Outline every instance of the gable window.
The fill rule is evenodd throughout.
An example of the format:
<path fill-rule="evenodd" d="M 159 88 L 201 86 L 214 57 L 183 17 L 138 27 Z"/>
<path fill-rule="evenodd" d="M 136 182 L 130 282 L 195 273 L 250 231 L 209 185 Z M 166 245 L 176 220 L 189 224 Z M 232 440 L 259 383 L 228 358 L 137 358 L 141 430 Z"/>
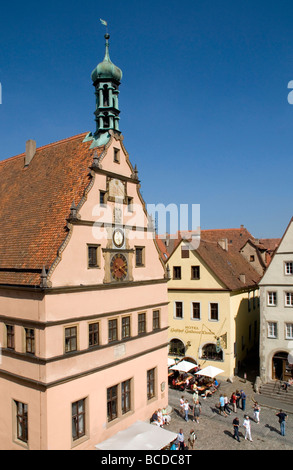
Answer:
<path fill-rule="evenodd" d="M 187 247 L 182 247 L 181 250 L 181 258 L 189 258 L 189 248 Z"/>
<path fill-rule="evenodd" d="M 277 302 L 277 293 L 275 292 L 268 292 L 268 306 L 276 306 Z"/>
<path fill-rule="evenodd" d="M 116 163 L 120 163 L 120 150 L 116 148 L 114 148 L 114 162 Z"/>
<path fill-rule="evenodd" d="M 210 320 L 217 321 L 219 320 L 219 314 L 218 303 L 210 303 Z"/>
<path fill-rule="evenodd" d="M 153 330 L 161 329 L 160 328 L 160 310 L 154 310 L 153 313 Z"/>
<path fill-rule="evenodd" d="M 145 262 L 144 257 L 145 259 L 144 252 L 144 247 L 135 247 L 135 251 L 136 267 L 143 267 L 145 264 Z"/>
<path fill-rule="evenodd" d="M 65 353 L 72 352 L 77 350 L 77 327 L 75 326 L 73 327 L 71 327 L 65 328 Z"/>
<path fill-rule="evenodd" d="M 17 401 L 15 401 L 16 411 L 16 435 L 17 439 L 22 441 L 23 442 L 27 443 L 28 441 L 28 405 Z"/>
<path fill-rule="evenodd" d="M 200 320 L 200 303 L 198 302 L 192 302 L 192 319 L 199 320 Z"/>
<path fill-rule="evenodd" d="M 15 346 L 14 330 L 14 326 L 12 325 L 6 325 L 6 334 L 7 344 L 7 348 L 10 349 L 14 350 Z"/>
<path fill-rule="evenodd" d="M 34 329 L 25 328 L 25 352 L 29 354 L 35 354 L 35 333 Z"/>
<path fill-rule="evenodd" d="M 271 338 L 277 338 L 277 323 L 275 322 L 268 322 L 267 326 L 268 328 L 268 337 Z"/>
<path fill-rule="evenodd" d="M 95 268 L 99 267 L 99 245 L 88 245 L 88 268 Z"/>
<path fill-rule="evenodd" d="M 292 307 L 293 305 L 293 292 L 286 292 L 285 295 L 285 306 L 287 306 Z"/>
<path fill-rule="evenodd" d="M 113 319 L 108 321 L 108 341 L 111 342 L 118 340 L 118 326 L 117 319 Z"/>
<path fill-rule="evenodd" d="M 174 305 L 175 305 L 175 310 L 174 312 L 175 318 L 183 318 L 183 303 L 180 301 L 176 301 Z"/>
<path fill-rule="evenodd" d="M 146 332 L 146 314 L 144 313 L 139 313 L 138 316 L 138 334 L 142 334 Z"/>
<path fill-rule="evenodd" d="M 99 345 L 99 323 L 97 322 L 95 323 L 93 323 L 89 324 L 89 348 Z"/>
<path fill-rule="evenodd" d="M 72 403 L 72 440 L 76 440 L 80 438 L 85 435 L 86 425 L 86 408 L 85 410 L 86 403 L 86 399 L 82 399 L 74 403 Z"/>
<path fill-rule="evenodd" d="M 131 197 L 127 197 L 127 208 L 128 212 L 133 212 L 133 198 Z"/>
<path fill-rule="evenodd" d="M 285 275 L 293 275 L 293 261 L 289 261 L 291 262 L 285 262 Z"/>
<path fill-rule="evenodd" d="M 173 269 L 173 279 L 176 280 L 180 280 L 181 278 L 181 267 L 179 266 L 174 266 Z"/>
<path fill-rule="evenodd" d="M 194 280 L 199 280 L 200 278 L 200 266 L 191 266 L 191 279 Z"/>

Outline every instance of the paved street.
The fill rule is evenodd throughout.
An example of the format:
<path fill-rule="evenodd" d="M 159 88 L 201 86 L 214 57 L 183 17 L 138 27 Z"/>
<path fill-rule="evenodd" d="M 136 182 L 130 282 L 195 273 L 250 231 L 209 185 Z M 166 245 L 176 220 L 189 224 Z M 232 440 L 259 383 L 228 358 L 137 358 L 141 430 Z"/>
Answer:
<path fill-rule="evenodd" d="M 253 404 L 252 397 L 255 398 L 255 394 L 253 390 L 253 384 L 248 381 L 244 383 L 243 379 L 235 378 L 233 383 L 225 382 L 221 382 L 220 389 L 210 397 L 204 400 L 200 398 L 202 409 L 201 415 L 198 424 L 192 421 L 192 411 L 188 423 L 179 414 L 179 401 L 182 394 L 192 405 L 192 394 L 189 392 L 181 392 L 173 389 L 169 389 L 169 404 L 172 408 L 170 425 L 164 428 L 177 433 L 181 427 L 184 433 L 186 443 L 191 429 L 195 429 L 197 436 L 195 450 L 293 450 L 293 414 L 286 411 L 288 415 L 286 426 L 286 436 L 281 436 L 278 419 L 275 415 L 279 410 L 278 403 L 274 402 L 276 409 L 262 405 L 260 413 L 260 423 L 258 424 L 253 421 Z M 253 442 L 244 439 L 244 430 L 243 423 L 244 413 L 241 409 L 237 408 L 237 415 L 240 421 L 239 433 L 240 437 L 240 443 L 233 439 L 233 427 L 232 422 L 236 414 L 232 411 L 228 417 L 220 416 L 217 406 L 219 400 L 220 394 L 225 394 L 230 398 L 232 391 L 238 390 L 244 390 L 247 396 L 245 414 L 249 415 L 251 419 L 251 431 Z"/>

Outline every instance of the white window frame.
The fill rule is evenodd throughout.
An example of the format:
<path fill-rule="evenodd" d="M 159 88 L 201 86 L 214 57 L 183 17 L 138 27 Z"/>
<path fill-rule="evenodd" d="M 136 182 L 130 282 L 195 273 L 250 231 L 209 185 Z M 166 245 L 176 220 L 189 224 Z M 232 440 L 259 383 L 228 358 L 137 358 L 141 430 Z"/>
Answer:
<path fill-rule="evenodd" d="M 194 321 L 201 321 L 201 302 L 197 301 L 191 301 L 191 320 Z M 194 318 L 193 315 L 193 304 L 195 303 L 199 304 L 200 315 L 199 318 Z"/>
<path fill-rule="evenodd" d="M 267 306 L 276 306 L 277 304 L 277 292 L 275 291 L 268 291 L 267 294 Z M 276 298 L 271 298 L 274 297 Z"/>
<path fill-rule="evenodd" d="M 285 336 L 286 340 L 293 340 L 293 323 L 286 323 L 285 326 Z"/>
<path fill-rule="evenodd" d="M 287 291 L 283 294 L 285 294 L 284 303 L 285 307 L 293 307 L 293 292 L 289 291 Z"/>
<path fill-rule="evenodd" d="M 209 302 L 209 321 L 216 322 L 218 322 L 220 319 L 220 311 L 219 302 Z M 218 306 L 218 318 L 216 320 L 211 318 L 211 304 L 217 304 Z"/>
<path fill-rule="evenodd" d="M 268 338 L 270 338 L 274 339 L 278 338 L 278 327 L 277 322 L 267 322 L 267 332 Z"/>
<path fill-rule="evenodd" d="M 293 261 L 287 261 L 285 262 L 284 263 L 284 274 L 287 276 L 292 276 L 293 274 Z"/>

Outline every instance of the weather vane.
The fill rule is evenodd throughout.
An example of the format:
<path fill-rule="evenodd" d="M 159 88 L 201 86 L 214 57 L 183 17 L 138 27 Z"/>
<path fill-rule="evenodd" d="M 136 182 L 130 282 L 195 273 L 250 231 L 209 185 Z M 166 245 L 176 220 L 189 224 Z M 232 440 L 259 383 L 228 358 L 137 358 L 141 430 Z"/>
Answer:
<path fill-rule="evenodd" d="M 102 19 L 100 19 L 101 23 L 105 26 L 106 26 L 106 34 L 108 34 L 108 25 L 107 21 L 106 21 Z"/>

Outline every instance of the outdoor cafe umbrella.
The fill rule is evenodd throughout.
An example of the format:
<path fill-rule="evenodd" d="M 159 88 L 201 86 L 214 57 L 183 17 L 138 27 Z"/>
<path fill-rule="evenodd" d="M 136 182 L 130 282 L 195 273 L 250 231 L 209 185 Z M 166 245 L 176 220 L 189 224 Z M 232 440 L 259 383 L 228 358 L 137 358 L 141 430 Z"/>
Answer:
<path fill-rule="evenodd" d="M 184 361 L 181 361 L 177 364 L 171 367 L 170 366 L 170 370 L 176 370 L 182 372 L 187 372 L 196 367 L 196 364 L 192 363 L 188 361 L 182 360 Z"/>
<path fill-rule="evenodd" d="M 217 375 L 225 371 L 223 370 L 213 366 L 208 366 L 203 369 L 202 369 L 197 372 L 196 371 L 196 375 L 200 375 L 209 377 L 213 378 Z"/>

